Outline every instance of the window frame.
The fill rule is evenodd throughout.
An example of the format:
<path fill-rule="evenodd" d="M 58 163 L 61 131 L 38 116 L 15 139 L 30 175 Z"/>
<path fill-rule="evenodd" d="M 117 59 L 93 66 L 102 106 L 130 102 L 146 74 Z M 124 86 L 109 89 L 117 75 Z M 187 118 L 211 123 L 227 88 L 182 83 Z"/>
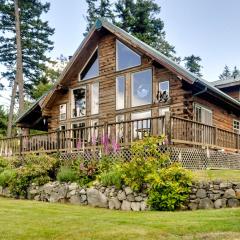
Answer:
<path fill-rule="evenodd" d="M 198 103 L 195 103 L 194 106 L 194 120 L 197 122 L 211 126 L 213 126 L 213 110 L 205 106 Z M 204 110 L 208 112 L 211 112 L 212 119 L 211 120 L 211 124 L 209 124 L 197 121 L 196 116 L 196 108 L 199 108 Z M 202 119 L 202 114 L 201 117 Z"/>
<path fill-rule="evenodd" d="M 168 102 L 170 98 L 170 81 L 169 80 L 166 80 L 162 81 L 158 81 L 158 88 L 159 94 L 162 90 L 161 89 L 161 84 L 168 83 L 168 91 L 167 89 L 168 98 L 166 102 Z M 157 100 L 160 102 L 160 101 L 158 98 Z"/>
<path fill-rule="evenodd" d="M 148 68 L 137 71 L 130 73 L 130 95 L 129 93 L 130 99 L 130 107 L 133 108 L 145 106 L 152 104 L 153 104 L 153 81 L 154 75 L 153 68 L 151 67 L 149 68 Z M 133 90 L 133 75 L 137 73 L 148 71 L 149 70 L 151 70 L 151 99 L 150 103 L 143 104 L 141 105 L 137 105 L 133 106 L 133 100 L 132 96 Z"/>
<path fill-rule="evenodd" d="M 98 77 L 99 77 L 100 73 L 99 75 L 99 71 L 98 70 L 98 75 L 96 76 L 84 79 L 81 78 L 81 75 L 82 73 L 85 69 L 92 58 L 97 51 L 98 61 L 98 65 L 99 63 L 99 56 L 98 45 L 93 51 L 87 61 L 86 61 L 78 75 L 78 82 L 84 81 Z"/>
<path fill-rule="evenodd" d="M 82 118 L 82 117 L 86 117 L 87 113 L 87 85 L 84 85 L 71 89 L 71 105 L 70 109 L 71 115 L 71 119 Z M 73 91 L 78 89 L 82 89 L 80 88 L 85 88 L 85 114 L 82 116 L 73 116 L 73 112 L 74 96 Z"/>
<path fill-rule="evenodd" d="M 67 120 L 67 103 L 62 103 L 64 104 L 60 104 L 59 107 L 59 119 L 60 121 L 64 121 Z M 61 114 L 61 107 L 64 106 L 65 106 L 65 113 L 63 113 Z M 61 118 L 61 115 L 62 115 L 65 114 L 65 118 Z"/>
<path fill-rule="evenodd" d="M 134 68 L 142 65 L 142 53 L 141 55 L 138 51 L 134 50 L 130 47 L 121 41 L 117 39 L 116 38 L 115 45 L 115 54 L 116 62 L 115 60 L 116 66 L 116 72 L 124 71 L 128 69 Z M 122 44 L 128 48 L 136 54 L 139 55 L 140 59 L 140 64 L 139 64 L 129 67 L 121 69 L 119 69 L 118 58 L 118 42 Z"/>
<path fill-rule="evenodd" d="M 90 111 L 91 115 L 95 115 L 99 114 L 100 100 L 100 85 L 99 81 L 95 82 L 94 82 L 90 84 Z M 97 112 L 93 112 L 93 101 L 94 103 L 93 99 L 94 95 L 93 97 L 93 85 L 94 85 L 97 84 L 98 86 L 98 101 Z"/>
<path fill-rule="evenodd" d="M 240 120 L 234 119 L 233 120 L 233 131 L 238 132 L 236 133 L 240 134 Z M 234 127 L 235 123 L 235 122 L 239 125 L 238 128 L 236 128 Z"/>
<path fill-rule="evenodd" d="M 116 77 L 115 88 L 115 98 L 116 104 L 115 109 L 118 110 L 122 110 L 126 108 L 126 76 L 124 75 L 120 75 Z M 118 78 L 120 78 L 123 77 L 124 79 L 124 89 L 123 104 L 123 108 L 118 108 L 117 105 L 118 96 L 117 92 L 118 94 L 117 88 L 118 84 L 117 86 Z"/>

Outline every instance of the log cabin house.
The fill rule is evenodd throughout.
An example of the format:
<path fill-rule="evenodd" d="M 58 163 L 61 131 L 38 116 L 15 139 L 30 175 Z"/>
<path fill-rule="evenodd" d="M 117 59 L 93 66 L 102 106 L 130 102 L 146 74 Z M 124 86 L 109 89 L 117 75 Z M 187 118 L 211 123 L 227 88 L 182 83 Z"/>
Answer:
<path fill-rule="evenodd" d="M 78 149 L 85 146 L 89 143 L 99 144 L 99 137 L 104 135 L 119 142 L 125 144 L 142 137 L 145 133 L 164 134 L 168 136 L 169 143 L 205 147 L 235 151 L 239 151 L 239 137 L 240 103 L 230 92 L 224 89 L 219 85 L 214 85 L 196 76 L 148 45 L 104 19 L 98 19 L 79 47 L 62 73 L 54 87 L 17 120 L 17 125 L 24 129 L 22 148 L 26 151 L 39 151 L 40 147 L 50 151 L 57 149 L 61 151 L 68 149 Z M 47 133 L 35 136 L 28 136 L 28 129 L 47 131 Z"/>

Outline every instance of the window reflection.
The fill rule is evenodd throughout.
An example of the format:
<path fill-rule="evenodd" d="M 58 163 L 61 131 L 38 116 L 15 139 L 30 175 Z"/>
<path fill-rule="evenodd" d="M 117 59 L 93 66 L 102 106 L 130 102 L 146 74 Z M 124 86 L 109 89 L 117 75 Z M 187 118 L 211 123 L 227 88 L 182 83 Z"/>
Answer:
<path fill-rule="evenodd" d="M 149 70 L 147 70 L 139 72 L 132 74 L 132 85 L 131 83 L 132 92 L 131 96 L 132 102 L 132 107 L 144 105 L 149 104 L 152 102 L 152 72 L 150 68 Z"/>
<path fill-rule="evenodd" d="M 117 55 L 117 70 L 121 70 L 133 67 L 140 65 L 141 65 L 141 56 L 125 45 L 119 41 L 117 39 L 116 43 Z"/>
<path fill-rule="evenodd" d="M 123 76 L 119 76 L 121 77 L 117 77 L 116 82 L 116 108 L 117 110 L 122 109 L 125 107 L 125 77 Z"/>

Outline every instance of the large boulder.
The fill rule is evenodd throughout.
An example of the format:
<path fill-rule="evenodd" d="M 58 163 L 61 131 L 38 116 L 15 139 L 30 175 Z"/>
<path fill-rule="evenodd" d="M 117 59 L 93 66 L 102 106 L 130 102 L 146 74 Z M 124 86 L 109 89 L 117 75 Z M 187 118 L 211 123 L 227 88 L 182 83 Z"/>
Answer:
<path fill-rule="evenodd" d="M 232 199 L 228 199 L 227 203 L 228 207 L 232 207 L 230 208 L 235 207 L 239 207 L 240 205 L 239 200 L 234 198 Z"/>
<path fill-rule="evenodd" d="M 117 195 L 118 200 L 120 200 L 121 201 L 126 199 L 126 195 L 124 191 L 120 190 Z"/>
<path fill-rule="evenodd" d="M 206 198 L 207 194 L 206 190 L 204 189 L 199 189 L 196 194 L 197 199 L 198 198 L 202 198 L 200 199 L 205 198 Z"/>
<path fill-rule="evenodd" d="M 222 199 L 217 199 L 214 203 L 214 207 L 217 209 L 221 208 L 225 208 L 226 206 L 226 199 L 224 198 Z"/>
<path fill-rule="evenodd" d="M 102 193 L 96 189 L 90 188 L 87 189 L 87 194 L 88 204 L 91 206 L 105 208 L 109 207 L 108 206 L 108 200 L 106 196 Z"/>
<path fill-rule="evenodd" d="M 126 195 L 128 195 L 133 193 L 133 190 L 129 187 L 125 187 L 125 190 L 124 188 Z"/>
<path fill-rule="evenodd" d="M 132 210 L 131 209 L 131 202 L 126 201 L 128 200 L 123 200 L 121 207 L 121 210 L 128 211 Z"/>
<path fill-rule="evenodd" d="M 69 198 L 69 202 L 72 204 L 81 204 L 81 200 L 80 195 L 73 195 Z"/>
<path fill-rule="evenodd" d="M 139 202 L 131 202 L 131 209 L 134 211 L 140 211 L 141 207 L 141 203 Z"/>
<path fill-rule="evenodd" d="M 203 198 L 205 199 L 200 199 L 199 205 L 199 209 L 210 209 L 214 207 L 214 205 L 212 201 L 208 198 Z"/>
<path fill-rule="evenodd" d="M 117 199 L 119 198 L 114 197 L 110 199 L 109 200 L 109 209 L 116 209 L 116 210 L 120 209 L 121 205 L 121 202 Z"/>
<path fill-rule="evenodd" d="M 236 198 L 236 195 L 234 190 L 232 189 L 227 189 L 224 194 L 224 198 L 228 198 L 228 199 L 232 198 Z"/>

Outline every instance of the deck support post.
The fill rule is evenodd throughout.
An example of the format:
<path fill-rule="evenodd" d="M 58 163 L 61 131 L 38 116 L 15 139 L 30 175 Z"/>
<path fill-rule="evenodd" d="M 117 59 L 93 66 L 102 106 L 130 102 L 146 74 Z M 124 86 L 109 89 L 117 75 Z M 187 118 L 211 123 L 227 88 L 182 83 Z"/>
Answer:
<path fill-rule="evenodd" d="M 169 145 L 170 143 L 171 145 L 171 136 L 172 138 L 171 133 L 171 114 L 170 112 L 166 112 L 165 115 L 165 134 Z"/>
<path fill-rule="evenodd" d="M 60 130 L 58 127 L 57 132 L 57 153 L 59 156 L 60 150 Z"/>
<path fill-rule="evenodd" d="M 218 130 L 216 126 L 214 129 L 215 130 L 214 133 L 214 145 L 217 146 L 218 137 L 217 135 L 218 133 L 217 132 Z"/>
<path fill-rule="evenodd" d="M 23 144 L 23 136 L 21 132 L 19 135 L 20 144 L 19 148 L 19 152 L 20 156 L 22 156 Z"/>

